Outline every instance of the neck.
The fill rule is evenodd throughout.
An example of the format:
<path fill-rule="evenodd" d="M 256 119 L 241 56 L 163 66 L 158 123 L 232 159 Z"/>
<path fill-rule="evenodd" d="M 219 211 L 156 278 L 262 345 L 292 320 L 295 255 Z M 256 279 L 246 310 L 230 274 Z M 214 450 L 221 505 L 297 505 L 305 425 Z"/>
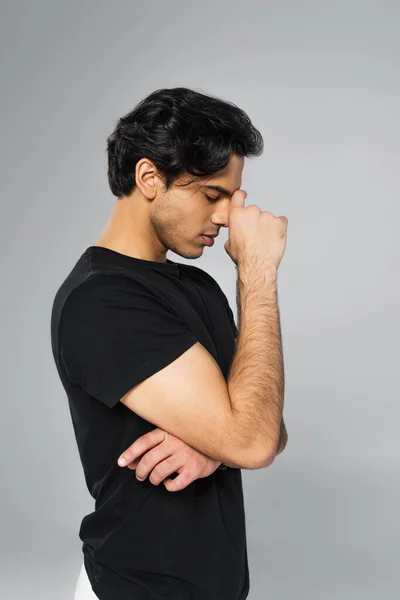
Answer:
<path fill-rule="evenodd" d="M 117 199 L 115 205 L 103 230 L 95 245 L 105 247 L 129 256 L 146 260 L 161 262 L 166 262 L 166 252 L 164 248 L 157 249 L 157 243 L 151 230 L 151 226 L 147 209 L 144 202 L 132 195 Z"/>

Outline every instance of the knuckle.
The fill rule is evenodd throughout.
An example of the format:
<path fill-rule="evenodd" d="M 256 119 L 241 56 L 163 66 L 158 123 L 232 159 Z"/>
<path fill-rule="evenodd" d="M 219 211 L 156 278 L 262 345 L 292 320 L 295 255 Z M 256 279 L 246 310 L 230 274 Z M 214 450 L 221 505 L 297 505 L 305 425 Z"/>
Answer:
<path fill-rule="evenodd" d="M 184 441 L 178 438 L 174 437 L 170 437 L 168 440 L 170 445 L 173 449 L 177 451 L 179 449 L 183 447 L 186 448 L 186 445 Z"/>
<path fill-rule="evenodd" d="M 137 441 L 135 441 L 135 443 L 130 446 L 124 453 L 124 454 L 130 458 L 136 454 L 140 451 L 143 445 Z"/>
<path fill-rule="evenodd" d="M 260 213 L 261 211 L 261 210 L 258 205 L 252 204 L 251 204 L 247 206 L 246 209 L 249 212 Z"/>
<path fill-rule="evenodd" d="M 189 484 L 193 477 L 192 478 L 192 473 L 187 470 L 181 474 L 179 484 L 180 485 L 184 487 Z"/>
<path fill-rule="evenodd" d="M 197 458 L 196 465 L 196 469 L 201 472 L 202 471 L 203 471 L 206 466 L 208 461 L 206 457 L 202 456 L 200 456 Z"/>
<path fill-rule="evenodd" d="M 146 468 L 149 466 L 148 458 L 147 458 L 145 454 L 140 460 L 140 466 Z"/>
<path fill-rule="evenodd" d="M 171 474 L 173 468 L 172 461 L 167 459 L 161 464 L 155 466 L 151 472 L 149 479 L 152 484 L 157 485 L 162 481 L 169 475 Z"/>
<path fill-rule="evenodd" d="M 149 477 L 149 481 L 154 485 L 158 485 L 163 479 L 163 478 L 156 469 L 155 470 L 154 468 Z"/>

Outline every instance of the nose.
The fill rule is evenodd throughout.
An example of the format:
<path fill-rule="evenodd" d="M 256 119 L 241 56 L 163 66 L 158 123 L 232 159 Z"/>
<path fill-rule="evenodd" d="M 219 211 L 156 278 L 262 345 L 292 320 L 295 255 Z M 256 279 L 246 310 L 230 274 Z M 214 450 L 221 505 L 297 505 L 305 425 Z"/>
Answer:
<path fill-rule="evenodd" d="M 220 217 L 220 213 L 217 213 L 219 214 L 212 218 L 212 221 L 214 225 L 218 225 L 220 229 L 221 228 L 225 228 L 228 227 L 228 216 L 222 215 Z"/>
<path fill-rule="evenodd" d="M 221 227 L 228 227 L 229 219 L 228 221 L 229 205 L 229 198 L 226 203 L 223 205 L 224 204 L 219 204 L 218 209 L 218 211 L 214 212 L 212 216 L 212 221 L 215 225 L 219 225 Z"/>

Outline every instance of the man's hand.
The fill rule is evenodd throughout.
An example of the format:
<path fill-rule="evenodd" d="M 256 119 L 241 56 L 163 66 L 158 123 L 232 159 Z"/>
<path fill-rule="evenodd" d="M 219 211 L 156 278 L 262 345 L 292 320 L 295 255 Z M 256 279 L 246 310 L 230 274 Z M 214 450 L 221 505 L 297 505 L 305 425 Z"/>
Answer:
<path fill-rule="evenodd" d="M 153 485 L 157 485 L 163 481 L 164 485 L 168 491 L 177 491 L 181 490 L 197 479 L 209 476 L 220 466 L 221 462 L 208 457 L 171 434 L 159 428 L 157 428 L 138 438 L 131 446 L 126 449 L 118 459 L 119 466 L 126 466 L 130 469 L 136 470 L 136 477 L 140 480 L 144 480 L 149 474 L 149 480 Z M 175 472 L 179 473 L 177 477 L 173 479 L 167 477 Z M 125 462 L 121 461 L 122 457 L 126 458 Z"/>

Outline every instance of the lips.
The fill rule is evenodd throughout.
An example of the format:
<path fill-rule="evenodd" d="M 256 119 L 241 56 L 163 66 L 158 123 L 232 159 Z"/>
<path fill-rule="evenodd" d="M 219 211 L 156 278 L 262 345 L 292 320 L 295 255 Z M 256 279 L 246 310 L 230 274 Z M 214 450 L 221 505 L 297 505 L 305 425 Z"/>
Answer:
<path fill-rule="evenodd" d="M 211 246 L 214 244 L 214 240 L 213 238 L 217 236 L 215 236 L 211 237 L 204 234 L 201 235 L 201 236 L 206 244 L 206 245 Z"/>

